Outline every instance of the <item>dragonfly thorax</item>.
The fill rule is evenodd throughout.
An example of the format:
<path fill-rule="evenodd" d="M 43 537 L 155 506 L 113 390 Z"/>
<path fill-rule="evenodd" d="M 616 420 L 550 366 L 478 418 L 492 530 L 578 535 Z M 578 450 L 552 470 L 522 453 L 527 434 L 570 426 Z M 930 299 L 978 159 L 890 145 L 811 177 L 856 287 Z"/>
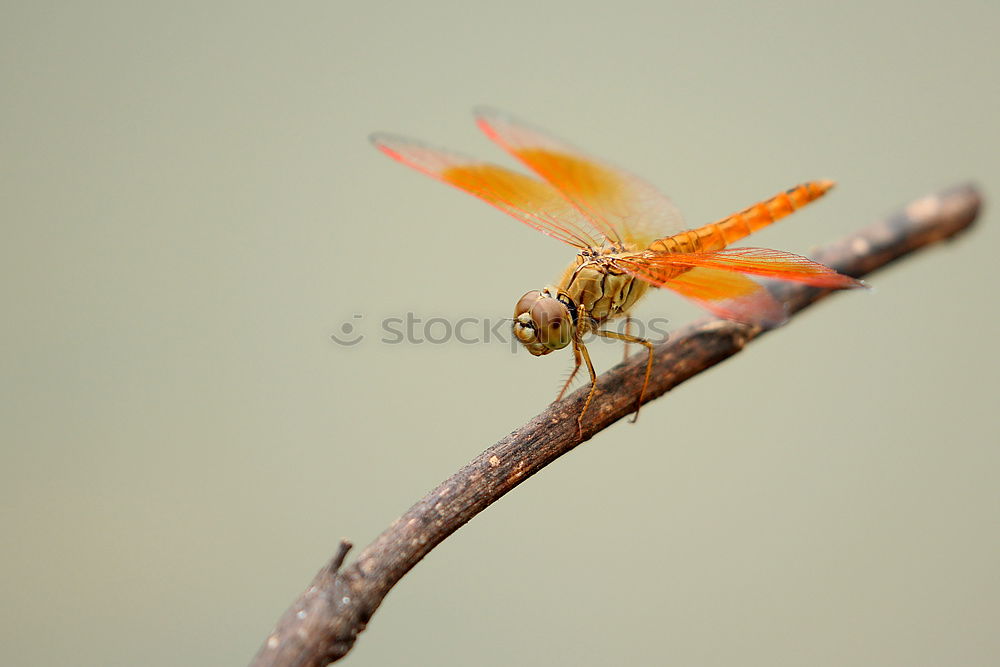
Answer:
<path fill-rule="evenodd" d="M 539 356 L 564 348 L 572 342 L 577 316 L 577 306 L 568 295 L 551 286 L 540 290 L 532 290 L 523 295 L 516 304 L 514 314 L 513 333 L 532 355 Z"/>
<path fill-rule="evenodd" d="M 646 293 L 648 286 L 644 281 L 626 273 L 619 264 L 622 254 L 608 254 L 595 257 L 580 253 L 567 268 L 559 284 L 559 291 L 566 294 L 577 306 L 585 316 L 585 332 L 595 323 L 600 323 L 626 314 L 633 305 Z"/>

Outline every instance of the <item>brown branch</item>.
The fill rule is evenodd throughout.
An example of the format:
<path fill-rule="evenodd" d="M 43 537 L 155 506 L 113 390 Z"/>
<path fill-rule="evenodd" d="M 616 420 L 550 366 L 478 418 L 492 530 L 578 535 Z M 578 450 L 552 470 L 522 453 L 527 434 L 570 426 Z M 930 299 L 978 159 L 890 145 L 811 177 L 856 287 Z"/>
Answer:
<path fill-rule="evenodd" d="M 633 411 L 645 364 L 645 354 L 637 354 L 599 377 L 599 393 L 588 410 L 583 440 L 578 437 L 576 420 L 588 386 L 555 404 L 478 456 L 418 502 L 363 551 L 352 565 L 341 569 L 350 544 L 342 541 L 337 554 L 279 621 L 252 662 L 253 666 L 320 666 L 345 656 L 391 587 L 441 541 L 527 478 L 581 443 Z M 963 185 L 916 201 L 897 214 L 816 252 L 815 259 L 858 278 L 921 248 L 955 235 L 972 225 L 981 204 L 980 196 L 972 185 Z M 656 347 L 654 370 L 644 401 L 651 401 L 687 379 L 733 355 L 766 330 L 715 318 L 690 324 Z M 829 291 L 785 283 L 775 292 L 793 314 L 826 296 Z"/>

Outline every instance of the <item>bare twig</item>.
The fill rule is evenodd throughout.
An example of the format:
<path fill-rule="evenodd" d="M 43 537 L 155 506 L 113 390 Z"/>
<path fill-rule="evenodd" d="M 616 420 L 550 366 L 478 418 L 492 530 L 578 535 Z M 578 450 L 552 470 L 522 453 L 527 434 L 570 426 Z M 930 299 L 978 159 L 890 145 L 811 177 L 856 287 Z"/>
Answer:
<path fill-rule="evenodd" d="M 341 569 L 350 544 L 342 541 L 337 554 L 283 616 L 256 656 L 252 665 L 311 667 L 327 664 L 345 656 L 391 587 L 435 546 L 485 508 L 551 462 L 634 410 L 646 354 L 637 354 L 599 377 L 599 393 L 588 411 L 582 439 L 578 436 L 576 418 L 586 394 L 587 386 L 554 405 L 495 444 L 423 498 L 363 550 L 354 563 Z M 972 185 L 963 185 L 916 201 L 897 214 L 816 252 L 814 258 L 848 275 L 860 277 L 927 245 L 952 237 L 971 225 L 980 208 L 980 196 Z M 687 379 L 733 355 L 766 330 L 717 319 L 707 319 L 686 326 L 656 348 L 654 369 L 644 400 L 651 401 Z M 826 296 L 828 291 L 786 283 L 775 292 L 793 314 Z"/>

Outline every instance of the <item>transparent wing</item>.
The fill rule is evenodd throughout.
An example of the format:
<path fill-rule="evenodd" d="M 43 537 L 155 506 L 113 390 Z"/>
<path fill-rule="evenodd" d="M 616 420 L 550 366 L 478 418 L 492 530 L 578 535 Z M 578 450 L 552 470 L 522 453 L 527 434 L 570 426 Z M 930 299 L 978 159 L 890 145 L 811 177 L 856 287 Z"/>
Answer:
<path fill-rule="evenodd" d="M 772 326 L 782 323 L 787 317 L 784 307 L 762 285 L 747 276 L 805 283 L 812 286 L 836 289 L 864 287 L 864 283 L 804 257 L 775 250 L 755 248 L 738 248 L 719 251 L 685 254 L 648 251 L 617 259 L 616 263 L 626 272 L 656 286 L 672 289 L 719 316 L 738 321 Z"/>
<path fill-rule="evenodd" d="M 670 289 L 687 298 L 699 306 L 720 317 L 749 324 L 757 324 L 770 327 L 780 325 L 788 318 L 784 306 L 772 296 L 764 286 L 743 275 L 729 271 L 709 268 L 694 268 L 676 277 L 664 280 L 648 267 L 640 263 L 629 262 L 622 266 L 628 273 L 657 286 Z"/>
<path fill-rule="evenodd" d="M 478 108 L 476 112 L 477 124 L 493 140 L 525 164 L 560 191 L 603 234 L 633 250 L 645 249 L 655 239 L 675 234 L 685 229 L 681 215 L 671 200 L 645 181 L 630 173 L 589 156 L 568 144 L 503 112 L 487 108 Z"/>
<path fill-rule="evenodd" d="M 862 281 L 839 273 L 831 268 L 798 255 L 777 250 L 757 248 L 733 248 L 718 251 L 691 253 L 660 253 L 652 251 L 639 254 L 630 261 L 642 264 L 655 273 L 657 266 L 667 270 L 671 267 L 701 267 L 753 275 L 772 279 L 804 283 L 812 286 L 836 289 L 853 288 L 866 286 Z"/>
<path fill-rule="evenodd" d="M 554 187 L 529 176 L 459 154 L 439 149 L 402 137 L 382 133 L 373 135 L 370 140 L 381 151 L 394 159 L 437 179 L 474 195 L 533 228 L 577 248 L 600 247 L 606 238 L 594 230 L 583 215 L 560 195 Z"/>

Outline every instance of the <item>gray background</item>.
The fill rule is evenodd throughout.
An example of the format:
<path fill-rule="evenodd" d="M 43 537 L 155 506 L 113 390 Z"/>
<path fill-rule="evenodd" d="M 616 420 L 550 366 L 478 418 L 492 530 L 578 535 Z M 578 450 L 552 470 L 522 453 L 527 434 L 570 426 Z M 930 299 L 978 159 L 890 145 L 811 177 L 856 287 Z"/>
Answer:
<path fill-rule="evenodd" d="M 572 361 L 568 352 L 536 360 L 503 344 L 381 345 L 379 320 L 389 316 L 507 318 L 517 297 L 556 278 L 573 251 L 468 197 L 390 162 L 365 142 L 371 130 L 392 130 L 495 160 L 505 159 L 473 126 L 468 110 L 480 102 L 506 108 L 644 176 L 671 194 L 693 225 L 708 222 L 808 178 L 836 177 L 841 185 L 827 199 L 755 236 L 752 244 L 800 252 L 848 233 L 918 196 L 972 177 L 995 197 L 1000 145 L 996 2 L 733 3 L 527 2 L 499 3 L 9 3 L 0 30 L 0 272 L 4 325 L 0 334 L 0 510 L 0 638 L 5 664 L 144 665 L 242 664 L 250 659 L 278 616 L 345 536 L 364 546 L 425 491 L 550 402 Z M 985 665 L 1000 662 L 1000 551 L 996 392 L 998 332 L 995 218 L 989 207 L 977 232 L 873 276 L 874 292 L 839 295 L 644 410 L 638 425 L 618 424 L 525 484 L 436 549 L 389 596 L 348 661 L 354 665 L 663 664 L 690 665 Z M 637 313 L 682 324 L 698 312 L 676 296 L 655 292 Z M 330 340 L 346 321 L 367 338 L 349 349 Z M 596 346 L 601 370 L 618 361 L 620 347 Z"/>

